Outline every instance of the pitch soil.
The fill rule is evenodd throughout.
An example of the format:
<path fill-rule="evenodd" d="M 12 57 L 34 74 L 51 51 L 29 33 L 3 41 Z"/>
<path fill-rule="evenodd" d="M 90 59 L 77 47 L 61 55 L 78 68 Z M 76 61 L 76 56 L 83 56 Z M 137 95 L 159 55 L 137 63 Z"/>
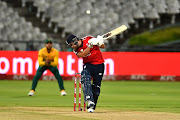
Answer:
<path fill-rule="evenodd" d="M 109 110 L 100 108 L 94 113 L 89 113 L 82 111 L 73 111 L 73 109 L 72 108 L 60 107 L 0 107 L 0 120 L 78 120 L 84 119 L 102 120 L 180 120 L 180 114 L 176 113 L 155 112 L 151 112 L 133 111 L 123 111 Z"/>

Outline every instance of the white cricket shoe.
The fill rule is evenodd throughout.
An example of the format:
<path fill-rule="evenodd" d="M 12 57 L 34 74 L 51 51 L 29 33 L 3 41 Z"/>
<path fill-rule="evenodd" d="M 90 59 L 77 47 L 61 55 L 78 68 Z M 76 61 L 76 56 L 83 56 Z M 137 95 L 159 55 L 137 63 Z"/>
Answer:
<path fill-rule="evenodd" d="M 61 90 L 61 96 L 66 96 L 67 95 L 65 91 L 66 90 Z"/>
<path fill-rule="evenodd" d="M 94 111 L 94 109 L 93 108 L 89 108 L 88 111 L 88 112 L 93 113 Z"/>
<path fill-rule="evenodd" d="M 95 103 L 91 101 L 88 101 L 88 112 L 93 113 L 94 112 L 94 108 L 93 110 Z"/>
<path fill-rule="evenodd" d="M 35 95 L 35 91 L 33 90 L 31 90 L 28 94 L 28 96 L 34 96 Z"/>

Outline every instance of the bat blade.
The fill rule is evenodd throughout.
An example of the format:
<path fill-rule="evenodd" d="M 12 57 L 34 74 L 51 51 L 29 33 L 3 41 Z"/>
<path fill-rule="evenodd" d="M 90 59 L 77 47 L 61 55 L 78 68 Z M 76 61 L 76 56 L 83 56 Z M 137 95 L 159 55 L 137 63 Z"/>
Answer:
<path fill-rule="evenodd" d="M 108 39 L 123 32 L 128 29 L 127 28 L 125 25 L 123 25 L 119 27 L 103 35 L 104 40 L 105 39 Z"/>

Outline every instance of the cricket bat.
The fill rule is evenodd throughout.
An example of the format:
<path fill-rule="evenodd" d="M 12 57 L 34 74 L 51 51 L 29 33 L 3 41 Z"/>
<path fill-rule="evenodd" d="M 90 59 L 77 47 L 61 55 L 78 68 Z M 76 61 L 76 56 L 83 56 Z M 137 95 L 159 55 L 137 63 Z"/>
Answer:
<path fill-rule="evenodd" d="M 128 29 L 127 28 L 125 25 L 123 25 L 119 27 L 103 35 L 102 35 L 105 40 L 110 38 L 123 32 Z"/>

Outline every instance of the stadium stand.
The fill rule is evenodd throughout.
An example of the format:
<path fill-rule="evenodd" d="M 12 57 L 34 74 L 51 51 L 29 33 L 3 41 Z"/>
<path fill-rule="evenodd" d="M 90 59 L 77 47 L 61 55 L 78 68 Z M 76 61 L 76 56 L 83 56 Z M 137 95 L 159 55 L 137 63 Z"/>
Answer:
<path fill-rule="evenodd" d="M 0 27 L 1 36 L 1 40 L 7 41 L 7 42 L 3 43 L 4 45 L 1 46 L 1 49 L 4 50 L 26 50 L 26 42 L 34 40 L 40 40 L 42 41 L 48 38 L 46 33 L 45 33 L 38 31 L 37 32 L 38 28 L 34 27 L 33 27 L 31 22 L 26 21 L 24 17 L 20 17 L 18 13 L 17 12 L 13 10 L 13 8 L 7 6 L 6 2 L 0 2 L 0 23 L 1 29 Z M 14 48 L 12 47 L 7 47 L 7 45 L 8 41 L 11 41 L 10 45 L 14 46 Z M 21 43 L 16 42 L 14 41 L 21 41 Z"/>
<path fill-rule="evenodd" d="M 0 31 L 1 29 L 0 39 L 5 41 L 6 40 L 12 41 L 16 40 L 31 41 L 41 41 L 50 37 L 54 39 L 57 43 L 55 46 L 59 49 L 63 50 L 67 50 L 64 40 L 67 35 L 71 33 L 75 34 L 80 37 L 83 37 L 89 34 L 94 36 L 101 35 L 123 24 L 127 26 L 128 30 L 122 34 L 117 36 L 108 41 L 111 45 L 106 51 L 114 51 L 119 50 L 119 48 L 127 39 L 133 35 L 162 26 L 166 24 L 175 24 L 180 22 L 180 0 L 115 0 L 111 1 L 107 0 L 17 0 L 15 3 L 13 0 L 0 0 Z M 19 15 L 23 10 L 29 11 L 25 14 Z M 14 45 L 15 49 L 19 46 L 13 43 L 13 42 L 8 44 Z M 86 10 L 90 10 L 92 14 L 86 14 Z M 25 50 L 25 46 L 17 49 L 21 50 Z M 17 2 L 21 5 L 14 7 Z M 38 43 L 34 43 L 35 46 L 39 46 Z M 11 7 L 7 6 L 11 4 Z M 14 11 L 13 8 L 16 10 L 18 11 Z"/>

